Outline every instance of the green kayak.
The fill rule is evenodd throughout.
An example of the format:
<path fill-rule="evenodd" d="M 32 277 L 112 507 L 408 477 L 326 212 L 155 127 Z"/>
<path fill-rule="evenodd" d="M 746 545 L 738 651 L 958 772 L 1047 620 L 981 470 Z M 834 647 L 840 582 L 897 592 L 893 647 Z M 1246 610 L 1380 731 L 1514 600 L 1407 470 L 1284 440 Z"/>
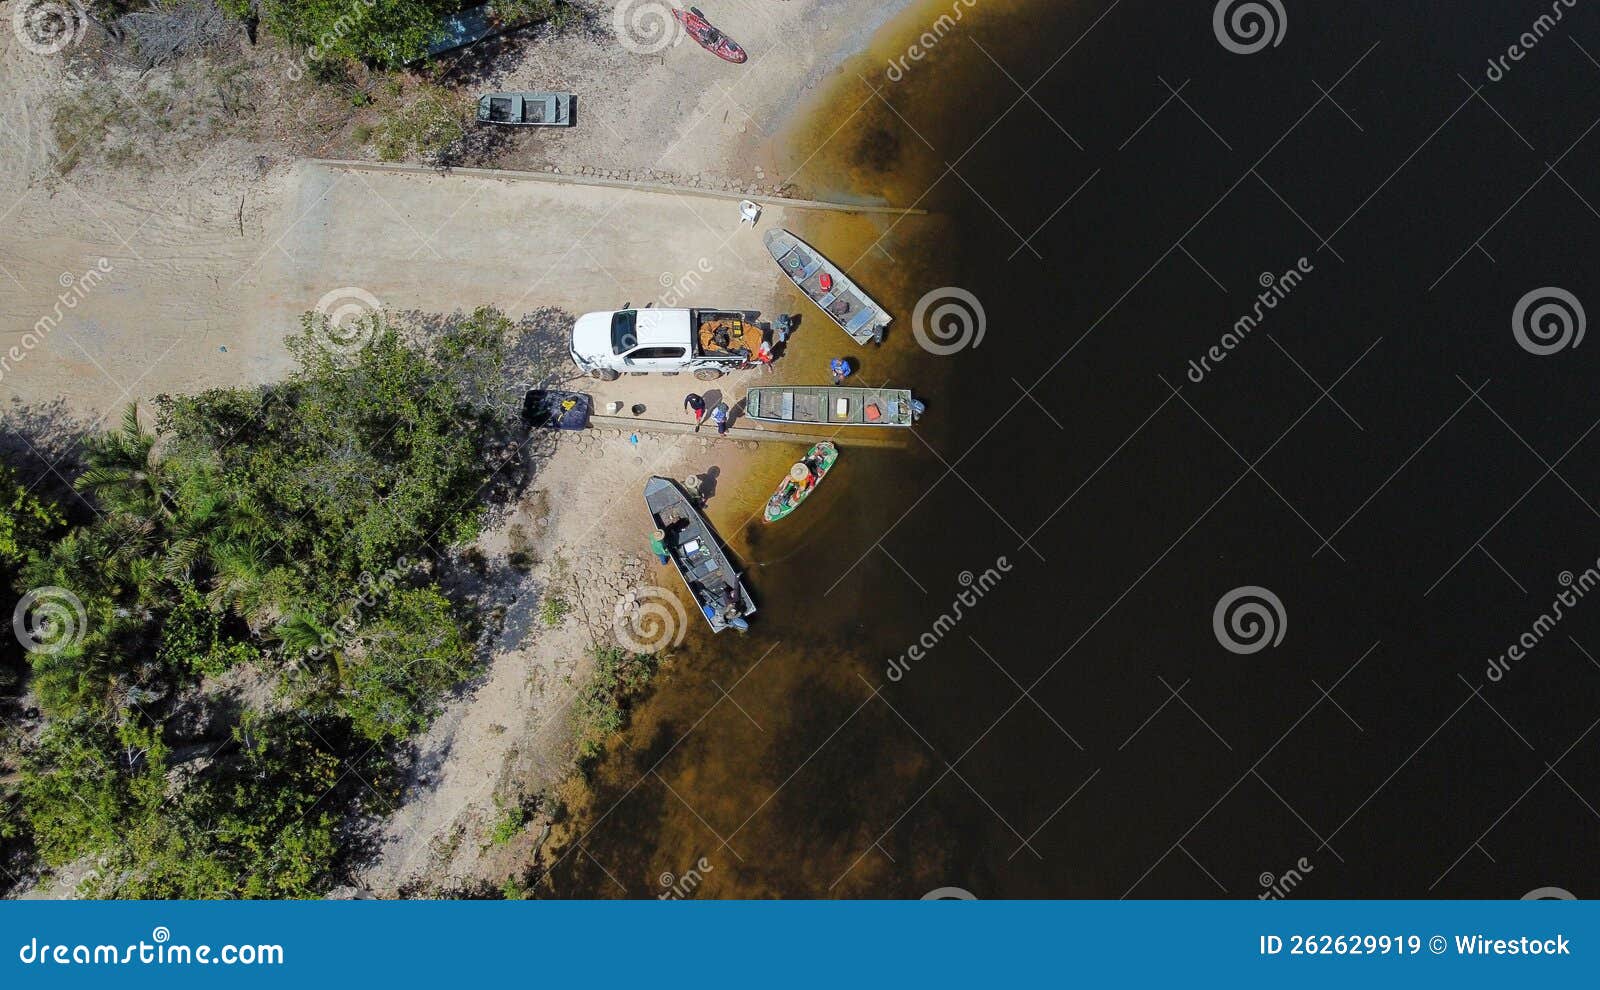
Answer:
<path fill-rule="evenodd" d="M 768 502 L 765 509 L 765 520 L 771 522 L 784 518 L 795 510 L 815 489 L 829 472 L 838 458 L 838 449 L 830 441 L 823 441 L 812 447 L 804 459 L 793 466 L 788 475 Z"/>

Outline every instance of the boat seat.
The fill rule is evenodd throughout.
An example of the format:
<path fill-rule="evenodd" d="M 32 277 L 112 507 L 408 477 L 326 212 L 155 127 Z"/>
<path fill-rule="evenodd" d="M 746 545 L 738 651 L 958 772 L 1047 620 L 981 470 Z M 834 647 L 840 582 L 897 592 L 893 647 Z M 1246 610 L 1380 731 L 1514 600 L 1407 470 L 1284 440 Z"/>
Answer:
<path fill-rule="evenodd" d="M 862 306 L 848 322 L 846 327 L 847 331 L 854 333 L 866 329 L 876 315 L 874 310 Z"/>
<path fill-rule="evenodd" d="M 691 580 L 703 583 L 705 579 L 717 571 L 720 567 L 714 557 L 703 560 L 688 571 L 688 575 Z"/>
<path fill-rule="evenodd" d="M 793 391 L 786 391 L 781 393 L 778 412 L 779 417 L 786 421 L 792 421 L 794 416 L 795 397 Z"/>

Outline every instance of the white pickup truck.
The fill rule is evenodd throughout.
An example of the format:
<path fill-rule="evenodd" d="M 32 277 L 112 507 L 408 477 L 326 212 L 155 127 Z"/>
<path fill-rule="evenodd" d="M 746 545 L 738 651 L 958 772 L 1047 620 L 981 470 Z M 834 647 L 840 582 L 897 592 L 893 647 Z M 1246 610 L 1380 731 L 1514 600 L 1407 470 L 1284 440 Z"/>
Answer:
<path fill-rule="evenodd" d="M 744 312 L 695 309 L 664 309 L 649 308 L 587 313 L 574 322 L 569 352 L 577 367 L 598 379 L 612 382 L 622 374 L 675 374 L 688 370 L 699 380 L 713 380 L 751 360 L 763 341 L 763 329 Z"/>

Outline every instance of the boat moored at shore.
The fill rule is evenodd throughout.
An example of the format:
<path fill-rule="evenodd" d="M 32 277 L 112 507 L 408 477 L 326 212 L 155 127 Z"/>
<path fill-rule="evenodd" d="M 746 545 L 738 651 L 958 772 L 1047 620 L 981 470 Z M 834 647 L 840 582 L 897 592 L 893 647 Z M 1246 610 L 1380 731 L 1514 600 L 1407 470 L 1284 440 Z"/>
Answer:
<path fill-rule="evenodd" d="M 921 410 L 921 403 L 914 399 L 910 390 L 843 386 L 775 386 L 751 388 L 747 394 L 744 413 L 749 419 L 768 423 L 845 426 L 911 427 Z"/>
<path fill-rule="evenodd" d="M 658 538 L 713 631 L 719 633 L 731 627 L 744 631 L 748 628 L 746 618 L 757 611 L 753 601 L 713 530 L 681 488 L 672 480 L 657 476 L 647 480 L 644 489 L 645 503 L 658 532 Z"/>
<path fill-rule="evenodd" d="M 880 343 L 892 318 L 888 312 L 863 292 L 843 271 L 789 231 L 780 229 L 768 231 L 763 238 L 768 251 L 795 285 L 859 344 Z"/>

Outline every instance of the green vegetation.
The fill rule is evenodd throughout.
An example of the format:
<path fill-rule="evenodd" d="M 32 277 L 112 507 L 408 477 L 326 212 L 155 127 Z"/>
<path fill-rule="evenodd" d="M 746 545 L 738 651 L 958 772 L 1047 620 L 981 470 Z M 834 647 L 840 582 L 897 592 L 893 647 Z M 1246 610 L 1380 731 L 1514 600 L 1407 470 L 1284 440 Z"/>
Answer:
<path fill-rule="evenodd" d="M 625 727 L 627 704 L 646 687 L 656 671 L 657 659 L 653 655 L 630 653 L 618 647 L 597 647 L 590 650 L 596 665 L 594 676 L 575 700 L 572 708 L 580 755 L 585 760 L 596 756 L 603 750 L 605 739 Z"/>
<path fill-rule="evenodd" d="M 509 23 L 529 23 L 543 21 L 559 28 L 575 21 L 579 14 L 568 0 L 495 0 L 491 5 L 494 15 Z"/>
<path fill-rule="evenodd" d="M 495 846 L 502 846 L 507 844 L 523 831 L 528 819 L 527 810 L 519 803 L 513 803 L 509 807 L 503 806 L 500 798 L 496 795 L 494 802 L 499 815 L 490 834 L 490 843 Z"/>
<path fill-rule="evenodd" d="M 266 28 L 293 48 L 313 50 L 316 58 L 342 58 L 395 67 L 423 56 L 429 46 L 439 35 L 441 18 L 461 8 L 458 0 L 258 0 L 221 0 L 222 7 L 235 17 L 246 17 L 254 6 Z"/>
<path fill-rule="evenodd" d="M 515 877 L 509 877 L 503 882 L 500 893 L 503 900 L 516 900 L 527 899 L 531 893 L 531 889 Z"/>
<path fill-rule="evenodd" d="M 56 148 L 52 164 L 59 176 L 68 174 L 87 157 L 97 154 L 108 139 L 116 111 L 118 96 L 109 84 L 93 83 L 63 97 L 50 111 L 50 125 Z"/>
<path fill-rule="evenodd" d="M 441 87 L 428 85 L 421 88 L 411 102 L 397 106 L 386 112 L 376 136 L 379 157 L 385 161 L 398 161 L 412 155 L 425 158 L 437 156 L 465 136 L 475 113 L 473 102 L 469 96 L 455 94 Z"/>
<path fill-rule="evenodd" d="M 473 3 L 456 0 L 220 0 L 225 11 L 242 18 L 249 15 L 253 6 L 268 30 L 293 47 L 312 51 L 314 59 L 351 59 L 379 66 L 396 67 L 422 58 L 431 44 L 441 36 L 442 19 Z M 499 0 L 491 4 L 493 15 L 511 24 L 544 20 L 563 26 L 576 15 L 568 0 Z"/>
<path fill-rule="evenodd" d="M 11 584 L 17 567 L 25 560 L 30 550 L 43 545 L 47 537 L 65 525 L 66 519 L 60 508 L 21 483 L 10 468 L 0 464 L 0 571 L 7 579 L 4 583 Z"/>
<path fill-rule="evenodd" d="M 545 626 L 553 628 L 559 626 L 572 611 L 571 605 L 564 597 L 554 594 L 544 596 L 540 604 L 540 617 Z"/>
<path fill-rule="evenodd" d="M 92 854 L 105 863 L 84 886 L 88 894 L 126 897 L 294 897 L 326 888 L 349 841 L 349 810 L 378 810 L 394 796 L 388 750 L 429 722 L 444 692 L 472 673 L 474 632 L 433 574 L 447 547 L 476 536 L 501 420 L 491 406 L 505 359 L 510 324 L 499 313 L 480 309 L 429 344 L 410 343 L 378 317 L 363 326 L 358 352 L 326 343 L 326 328 L 310 318 L 288 343 L 300 366 L 283 383 L 259 390 L 220 390 L 159 401 L 152 431 L 130 407 L 117 430 L 88 440 L 76 486 L 96 510 L 72 521 L 0 472 L 0 563 L 15 589 L 62 588 L 80 608 L 65 635 L 30 653 L 31 685 L 48 722 L 21 754 L 20 808 L 27 838 L 43 864 L 57 867 Z M 244 703 L 212 682 L 219 677 L 277 686 L 277 698 Z"/>

